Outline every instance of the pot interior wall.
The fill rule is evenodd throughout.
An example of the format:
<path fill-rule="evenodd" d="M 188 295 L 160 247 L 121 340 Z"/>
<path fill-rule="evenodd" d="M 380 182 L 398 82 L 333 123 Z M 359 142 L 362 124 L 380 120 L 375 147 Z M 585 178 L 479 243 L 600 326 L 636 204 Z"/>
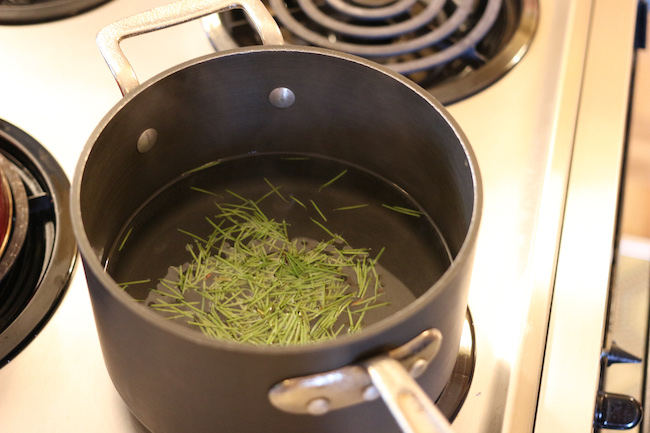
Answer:
<path fill-rule="evenodd" d="M 457 254 L 467 233 L 474 205 L 474 181 L 464 148 L 460 146 L 458 134 L 430 101 L 392 76 L 361 63 L 322 54 L 285 50 L 260 50 L 255 52 L 237 53 L 204 60 L 177 70 L 118 105 L 105 127 L 101 130 L 86 162 L 81 189 L 81 207 L 86 233 L 101 262 L 128 218 L 155 192 L 185 172 L 213 160 L 238 155 L 271 151 L 300 152 L 335 157 L 363 167 L 386 178 L 405 190 L 431 215 L 443 234 L 453 256 Z M 269 92 L 278 87 L 287 87 L 295 93 L 296 100 L 292 107 L 280 109 L 269 103 Z M 139 153 L 136 144 L 141 134 L 151 128 L 157 130 L 157 143 L 148 153 Z"/>

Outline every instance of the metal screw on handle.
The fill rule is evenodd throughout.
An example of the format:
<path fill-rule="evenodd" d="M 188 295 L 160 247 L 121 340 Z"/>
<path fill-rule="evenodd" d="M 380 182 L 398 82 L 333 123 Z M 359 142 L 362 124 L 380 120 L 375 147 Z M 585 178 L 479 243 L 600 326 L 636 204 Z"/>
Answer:
<path fill-rule="evenodd" d="M 177 2 L 155 8 L 151 10 L 119 20 L 103 28 L 97 35 L 97 44 L 123 95 L 131 91 L 140 84 L 131 65 L 124 54 L 119 45 L 122 40 L 131 37 L 180 24 L 205 17 L 209 15 L 235 9 L 243 9 L 249 17 L 251 24 L 259 34 L 264 45 L 282 45 L 284 41 L 279 28 L 269 12 L 260 0 L 182 0 Z"/>

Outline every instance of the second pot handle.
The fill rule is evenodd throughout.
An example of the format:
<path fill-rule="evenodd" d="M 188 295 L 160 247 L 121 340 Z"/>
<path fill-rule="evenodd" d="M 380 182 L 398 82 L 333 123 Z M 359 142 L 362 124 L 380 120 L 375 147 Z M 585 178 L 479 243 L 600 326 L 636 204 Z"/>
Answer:
<path fill-rule="evenodd" d="M 288 413 L 301 414 L 322 415 L 332 410 L 344 408 L 381 397 L 404 433 L 453 433 L 449 422 L 414 379 L 424 372 L 441 347 L 442 335 L 438 329 L 433 328 L 425 331 L 405 344 L 380 355 L 364 360 L 357 364 L 351 364 L 329 371 L 285 380 L 273 386 L 269 392 L 269 400 L 275 407 Z"/>
<path fill-rule="evenodd" d="M 404 433 L 453 433 L 450 423 L 428 396 L 398 361 L 387 356 L 379 356 L 366 361 L 364 365 L 368 372 L 374 386 Z"/>
<path fill-rule="evenodd" d="M 140 84 L 132 67 L 119 45 L 122 40 L 131 37 L 202 18 L 212 14 L 240 8 L 245 11 L 251 24 L 259 34 L 264 45 L 282 45 L 284 41 L 279 28 L 268 10 L 260 0 L 182 0 L 177 2 L 155 8 L 117 21 L 103 28 L 97 35 L 97 44 L 123 95 L 131 91 Z"/>

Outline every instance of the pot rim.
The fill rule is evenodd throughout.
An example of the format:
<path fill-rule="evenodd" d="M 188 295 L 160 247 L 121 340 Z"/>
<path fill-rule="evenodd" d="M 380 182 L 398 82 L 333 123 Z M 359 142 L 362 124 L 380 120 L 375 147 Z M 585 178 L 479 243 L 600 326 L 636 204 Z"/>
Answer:
<path fill-rule="evenodd" d="M 369 60 L 345 53 L 323 48 L 286 45 L 278 46 L 265 45 L 241 48 L 206 55 L 181 63 L 162 72 L 145 81 L 115 104 L 95 128 L 83 148 L 72 179 L 70 204 L 73 229 L 84 264 L 85 272 L 92 271 L 105 290 L 124 307 L 157 327 L 194 343 L 223 350 L 246 353 L 270 355 L 275 354 L 300 354 L 327 351 L 337 347 L 350 346 L 399 326 L 409 317 L 416 314 L 435 298 L 442 288 L 460 272 L 464 262 L 471 260 L 481 219 L 483 200 L 482 182 L 477 160 L 466 136 L 442 104 L 424 89 L 407 78 L 383 66 Z M 211 338 L 181 324 L 166 320 L 153 310 L 134 302 L 132 297 L 123 291 L 104 269 L 92 247 L 86 233 L 81 212 L 80 193 L 87 160 L 99 136 L 115 115 L 146 89 L 179 71 L 200 63 L 218 58 L 259 52 L 300 52 L 332 57 L 359 64 L 395 79 L 426 100 L 446 122 L 453 131 L 465 154 L 471 174 L 474 194 L 472 214 L 467 232 L 458 253 L 442 276 L 427 290 L 404 308 L 354 334 L 344 335 L 320 342 L 282 346 L 274 345 L 260 346 Z"/>

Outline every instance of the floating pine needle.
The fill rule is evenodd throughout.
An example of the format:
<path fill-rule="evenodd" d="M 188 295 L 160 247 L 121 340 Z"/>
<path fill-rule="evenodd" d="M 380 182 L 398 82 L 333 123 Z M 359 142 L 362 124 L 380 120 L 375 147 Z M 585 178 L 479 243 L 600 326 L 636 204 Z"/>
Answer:
<path fill-rule="evenodd" d="M 126 282 L 120 283 L 119 286 L 123 289 L 127 288 L 129 286 L 140 284 L 144 284 L 152 282 L 151 281 L 151 279 L 142 279 L 144 280 L 139 280 Z"/>
<path fill-rule="evenodd" d="M 362 330 L 362 321 L 367 311 L 388 304 L 377 300 L 383 292 L 375 266 L 384 249 L 373 260 L 366 248 L 353 249 L 340 237 L 312 218 L 331 238 L 320 242 L 294 239 L 288 236 L 288 225 L 285 221 L 279 222 L 267 217 L 254 201 L 245 199 L 231 191 L 226 192 L 242 200 L 240 204 L 217 203 L 218 214 L 208 221 L 214 230 L 206 239 L 183 230 L 193 241 L 186 247 L 193 259 L 185 265 L 170 269 L 170 274 L 160 281 L 156 289 L 152 289 L 150 306 L 163 314 L 166 318 L 184 321 L 210 337 L 261 345 L 274 344 L 284 345 L 305 343 L 333 338 L 345 330 L 350 334 Z M 279 189 L 267 182 L 275 193 Z M 315 209 L 324 217 L 312 200 Z"/>
<path fill-rule="evenodd" d="M 133 227 L 131 227 L 127 232 L 122 241 L 118 249 L 118 251 L 122 251 L 123 248 L 127 240 L 131 234 L 133 229 Z"/>
<path fill-rule="evenodd" d="M 369 204 L 358 204 L 360 205 L 356 205 L 341 207 L 333 209 L 335 211 L 353 210 L 356 209 L 364 208 L 369 206 Z"/>
<path fill-rule="evenodd" d="M 307 209 L 306 205 L 299 200 L 295 197 L 292 195 L 290 195 L 291 200 L 292 200 L 298 204 L 304 209 L 307 210 Z"/>
<path fill-rule="evenodd" d="M 386 248 L 384 247 L 382 247 L 378 254 L 376 256 L 374 260 L 375 263 L 377 263 L 379 259 L 383 254 L 384 253 Z"/>
<path fill-rule="evenodd" d="M 241 200 L 242 201 L 246 202 L 248 200 L 246 199 L 234 192 L 230 190 L 226 189 L 226 192 L 235 197 Z"/>
<path fill-rule="evenodd" d="M 313 200 L 310 200 L 311 203 L 314 208 L 320 216 L 325 222 L 327 222 L 327 218 L 324 215 L 320 209 Z"/>
<path fill-rule="evenodd" d="M 317 225 L 330 236 L 333 238 L 342 240 L 343 239 L 339 236 L 333 233 L 322 224 L 316 220 L 312 218 L 310 218 L 312 222 L 313 222 Z"/>
<path fill-rule="evenodd" d="M 214 196 L 221 198 L 222 197 L 221 195 L 211 191 L 204 189 L 196 187 L 190 187 L 192 190 L 206 194 Z"/>
<path fill-rule="evenodd" d="M 279 189 L 282 187 L 276 187 L 266 178 L 264 178 L 264 180 L 271 188 L 271 193 L 275 193 L 284 201 L 288 203 L 289 202 L 279 191 Z"/>
<path fill-rule="evenodd" d="M 319 192 L 324 188 L 330 185 L 336 181 L 340 178 L 347 173 L 347 169 L 345 170 L 344 170 L 336 176 L 327 182 L 323 184 L 319 187 Z"/>
<path fill-rule="evenodd" d="M 199 171 L 204 170 L 217 165 L 221 163 L 221 160 L 215 160 L 202 165 L 198 167 L 185 172 L 181 175 L 184 177 L 191 174 Z"/>
<path fill-rule="evenodd" d="M 393 211 L 407 215 L 416 217 L 420 217 L 423 213 L 414 209 L 411 209 L 399 206 L 392 206 L 384 204 L 382 204 L 382 206 Z"/>

